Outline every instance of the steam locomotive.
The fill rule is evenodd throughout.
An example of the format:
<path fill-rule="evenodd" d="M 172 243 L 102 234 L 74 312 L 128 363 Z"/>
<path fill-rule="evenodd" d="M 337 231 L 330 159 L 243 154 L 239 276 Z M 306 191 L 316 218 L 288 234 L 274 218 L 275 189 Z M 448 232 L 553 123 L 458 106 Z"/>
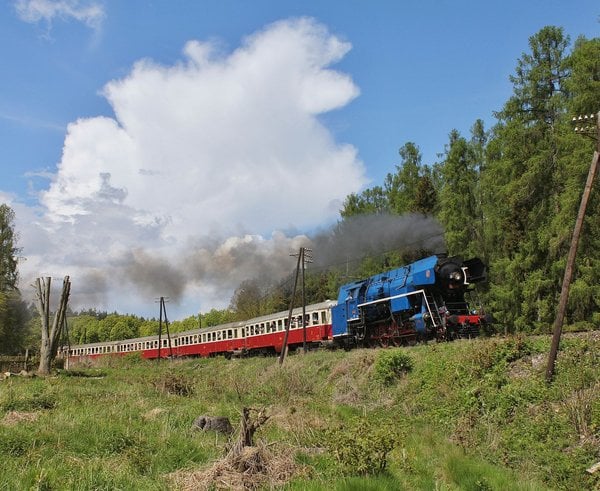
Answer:
<path fill-rule="evenodd" d="M 477 336 L 483 324 L 491 322 L 491 317 L 471 308 L 465 297 L 473 284 L 486 280 L 486 267 L 480 259 L 476 258 L 464 261 L 459 257 L 431 256 L 408 265 L 358 281 L 343 285 L 340 289 L 337 305 L 332 308 L 333 338 L 344 344 L 383 345 L 396 344 L 400 341 L 413 338 L 428 339 L 450 339 Z"/>
<path fill-rule="evenodd" d="M 177 333 L 166 338 L 159 335 L 133 339 L 64 347 L 60 353 L 70 361 L 76 362 L 108 355 L 138 353 L 144 358 L 224 355 L 229 357 L 256 354 L 281 353 L 287 332 L 287 347 L 292 350 L 304 345 L 324 345 L 348 348 L 359 346 L 385 346 L 430 339 L 445 340 L 475 336 L 492 320 L 481 307 L 475 308 L 467 299 L 475 284 L 486 280 L 487 268 L 478 257 L 465 261 L 458 257 L 447 257 L 443 255 L 435 255 L 417 261 L 408 265 L 343 285 L 340 289 L 337 302 L 331 300 L 294 309 L 291 313 L 284 311 L 243 321 Z"/>

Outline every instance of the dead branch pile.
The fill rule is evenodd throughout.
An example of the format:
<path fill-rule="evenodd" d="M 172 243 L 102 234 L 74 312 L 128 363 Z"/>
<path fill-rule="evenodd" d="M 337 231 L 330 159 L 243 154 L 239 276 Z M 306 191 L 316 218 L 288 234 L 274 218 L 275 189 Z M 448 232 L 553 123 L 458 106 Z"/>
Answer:
<path fill-rule="evenodd" d="M 176 488 L 184 491 L 217 489 L 240 490 L 252 490 L 267 487 L 274 487 L 283 485 L 300 470 L 294 460 L 293 452 L 285 451 L 277 451 L 263 442 L 259 442 L 255 445 L 253 441 L 254 432 L 269 419 L 264 409 L 258 410 L 250 408 L 243 408 L 239 432 L 236 439 L 226 450 L 226 455 L 207 469 L 196 471 L 180 471 L 173 473 L 170 477 Z"/>

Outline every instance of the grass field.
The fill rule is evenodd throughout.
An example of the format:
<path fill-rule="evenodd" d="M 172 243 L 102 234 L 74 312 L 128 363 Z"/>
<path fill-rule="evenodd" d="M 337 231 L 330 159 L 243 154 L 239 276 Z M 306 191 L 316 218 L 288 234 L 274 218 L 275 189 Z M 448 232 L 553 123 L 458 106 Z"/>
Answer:
<path fill-rule="evenodd" d="M 274 357 L 226 360 L 220 358 L 149 362 L 130 357 L 112 359 L 96 366 L 76 367 L 47 378 L 12 377 L 0 382 L 0 490 L 128 490 L 270 488 L 301 490 L 497 490 L 600 489 L 600 477 L 585 470 L 600 460 L 600 342 L 596 333 L 562 340 L 554 384 L 544 383 L 549 338 L 496 338 L 380 350 L 324 351 L 289 356 L 281 368 Z M 258 429 L 243 473 L 225 459 L 229 441 L 238 438 L 191 427 L 199 415 L 226 416 L 238 428 L 243 407 L 261 410 L 270 418 Z"/>

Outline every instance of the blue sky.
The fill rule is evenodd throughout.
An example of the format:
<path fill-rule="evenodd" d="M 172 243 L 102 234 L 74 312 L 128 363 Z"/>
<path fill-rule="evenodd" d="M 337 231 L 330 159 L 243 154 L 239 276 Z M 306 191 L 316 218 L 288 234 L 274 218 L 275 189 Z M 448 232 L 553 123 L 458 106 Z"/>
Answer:
<path fill-rule="evenodd" d="M 345 195 L 380 183 L 398 162 L 398 147 L 411 140 L 419 146 L 428 165 L 436 161 L 453 127 L 465 134 L 478 117 L 490 125 L 513 89 L 508 79 L 522 53 L 528 50 L 528 38 L 545 25 L 559 25 L 572 39 L 599 35 L 600 4 L 596 1 L 306 1 L 19 0 L 0 4 L 0 46 L 3 68 L 0 82 L 1 199 L 15 208 L 24 258 L 21 269 L 24 284 L 30 276 L 74 274 L 74 304 L 144 314 L 156 307 L 148 299 L 165 291 L 180 299 L 174 308 L 179 317 L 227 304 L 233 286 L 252 274 L 252 265 L 239 263 L 241 251 L 251 247 L 265 257 L 297 246 L 306 232 L 332 223 Z M 155 292 L 147 287 L 157 275 L 163 278 Z"/>

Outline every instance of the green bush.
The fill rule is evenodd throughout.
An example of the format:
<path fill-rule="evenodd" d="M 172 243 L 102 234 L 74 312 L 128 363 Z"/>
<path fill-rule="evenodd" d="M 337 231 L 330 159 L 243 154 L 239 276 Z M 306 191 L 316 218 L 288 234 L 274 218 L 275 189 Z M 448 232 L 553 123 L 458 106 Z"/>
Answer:
<path fill-rule="evenodd" d="M 487 372 L 493 372 L 497 370 L 504 371 L 507 365 L 524 357 L 532 354 L 534 351 L 530 341 L 524 336 L 512 336 L 507 338 L 501 338 L 493 339 L 488 342 L 475 345 L 473 351 L 466 357 L 465 362 L 473 365 L 473 367 L 480 375 Z"/>
<path fill-rule="evenodd" d="M 407 354 L 401 350 L 394 350 L 392 351 L 381 351 L 375 362 L 372 376 L 374 380 L 386 386 L 391 385 L 402 376 L 412 370 L 413 366 L 412 358 Z"/>
<path fill-rule="evenodd" d="M 326 444 L 340 464 L 345 475 L 373 475 L 381 473 L 386 469 L 388 462 L 388 454 L 396 445 L 399 440 L 399 436 L 393 427 L 374 422 L 370 419 L 362 418 L 355 418 L 338 427 L 325 431 Z"/>

